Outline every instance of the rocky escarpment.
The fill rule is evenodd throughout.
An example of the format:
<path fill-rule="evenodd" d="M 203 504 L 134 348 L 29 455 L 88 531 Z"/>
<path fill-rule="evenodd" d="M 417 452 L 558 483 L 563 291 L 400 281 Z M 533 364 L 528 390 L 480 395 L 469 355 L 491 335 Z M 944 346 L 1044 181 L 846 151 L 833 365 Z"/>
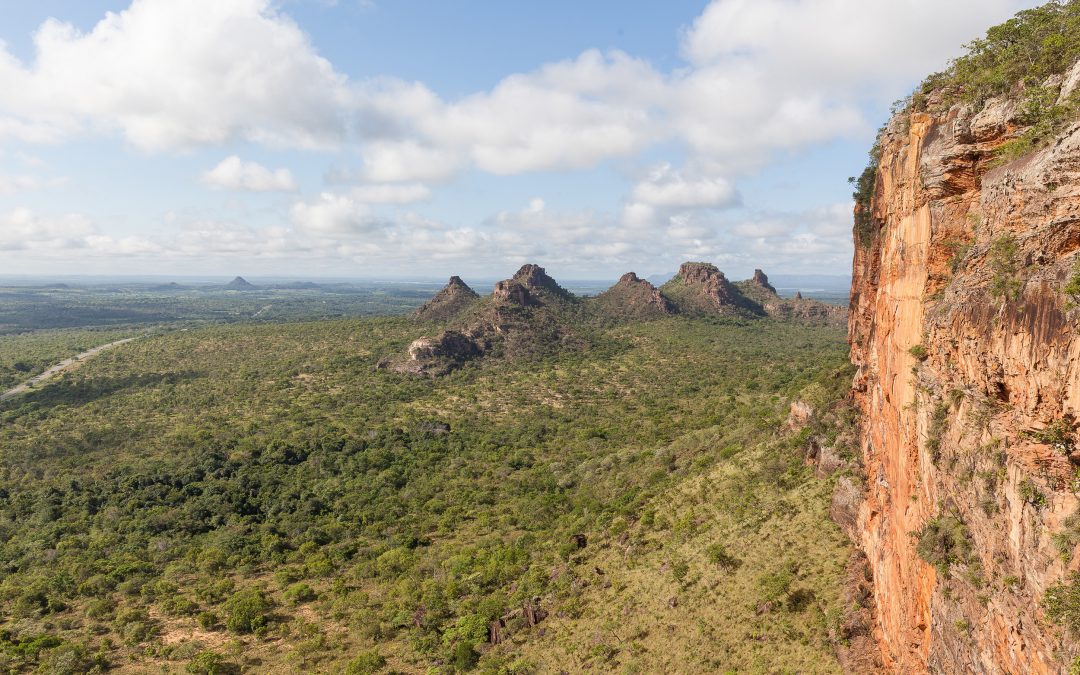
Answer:
<path fill-rule="evenodd" d="M 1080 568 L 1076 420 L 1080 412 L 1080 312 L 1075 294 L 1080 288 L 1080 125 L 1065 126 L 1045 147 L 1013 159 L 1006 144 L 1027 132 L 1017 95 L 979 105 L 946 105 L 935 91 L 921 111 L 905 110 L 893 117 L 879 138 L 880 158 L 870 178 L 873 197 L 856 207 L 855 252 L 849 332 L 856 374 L 853 395 L 862 417 L 861 448 L 865 468 L 858 519 L 848 524 L 866 553 L 873 573 L 877 610 L 877 636 L 885 664 L 897 672 L 1066 673 L 1080 654 L 1074 573 Z"/>
<path fill-rule="evenodd" d="M 448 321 L 458 316 L 476 302 L 480 296 L 457 276 L 451 276 L 446 286 L 415 312 L 414 316 L 418 321 L 443 322 Z"/>

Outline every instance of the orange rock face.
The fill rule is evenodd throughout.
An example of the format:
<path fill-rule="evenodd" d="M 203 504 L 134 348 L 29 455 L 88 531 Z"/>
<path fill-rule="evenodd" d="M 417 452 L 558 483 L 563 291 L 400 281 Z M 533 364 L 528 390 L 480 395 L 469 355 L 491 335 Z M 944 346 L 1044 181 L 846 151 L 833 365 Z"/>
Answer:
<path fill-rule="evenodd" d="M 1015 105 L 992 101 L 981 111 L 957 106 L 942 114 L 899 113 L 883 131 L 875 194 L 869 206 L 858 206 L 849 333 L 857 372 L 852 393 L 862 414 L 863 500 L 855 528 L 874 574 L 879 642 L 884 662 L 896 672 L 963 672 L 1052 673 L 1067 671 L 1080 649 L 1046 618 L 1041 605 L 1046 589 L 1080 564 L 1080 549 L 1062 555 L 1052 539 L 1078 507 L 1075 421 L 1080 415 L 1080 313 L 1063 290 L 1073 274 L 1080 247 L 1080 126 L 1072 127 L 1047 148 L 1008 164 L 994 166 L 993 150 L 1017 132 Z M 971 552 L 952 564 L 933 566 L 915 551 L 919 535 L 928 521 L 946 513 L 962 521 Z M 1066 443 L 1051 443 L 1047 429 L 1064 430 Z"/>

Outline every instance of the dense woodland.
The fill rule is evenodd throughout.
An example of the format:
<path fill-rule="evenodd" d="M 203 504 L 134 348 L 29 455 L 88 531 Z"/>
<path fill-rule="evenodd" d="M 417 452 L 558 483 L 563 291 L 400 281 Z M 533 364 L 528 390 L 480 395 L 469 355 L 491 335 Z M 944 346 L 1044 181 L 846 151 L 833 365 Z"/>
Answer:
<path fill-rule="evenodd" d="M 434 379 L 375 369 L 380 358 L 400 352 L 425 329 L 407 318 L 378 318 L 271 324 L 216 325 L 155 335 L 104 353 L 48 386 L 0 405 L 0 662 L 11 671 L 72 672 L 124 670 L 179 672 L 548 672 L 559 668 L 636 671 L 660 668 L 836 671 L 833 648 L 843 638 L 841 580 L 852 549 L 827 515 L 832 479 L 815 479 L 803 456 L 809 437 L 842 448 L 850 415 L 840 400 L 849 380 L 843 330 L 761 321 L 671 318 L 589 332 L 589 347 L 521 358 L 481 360 Z M 818 413 L 808 428 L 793 431 L 785 422 L 795 398 L 812 402 Z M 41 353 L 82 336 L 43 332 Z M 660 621 L 643 613 L 650 602 L 664 607 Z M 501 643 L 492 646 L 491 622 L 498 623 Z"/>

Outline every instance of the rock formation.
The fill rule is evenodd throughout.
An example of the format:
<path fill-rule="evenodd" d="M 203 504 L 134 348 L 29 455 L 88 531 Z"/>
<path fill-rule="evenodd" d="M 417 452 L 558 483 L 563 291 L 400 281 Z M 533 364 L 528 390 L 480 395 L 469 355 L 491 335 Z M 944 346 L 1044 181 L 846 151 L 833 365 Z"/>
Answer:
<path fill-rule="evenodd" d="M 652 283 L 640 278 L 633 272 L 628 272 L 621 277 L 617 283 L 607 290 L 588 301 L 593 313 L 604 318 L 616 320 L 645 320 L 659 318 L 675 314 L 675 307 Z"/>
<path fill-rule="evenodd" d="M 752 279 L 750 281 L 754 284 L 775 295 L 777 294 L 776 290 L 769 282 L 767 275 L 760 269 L 755 269 Z"/>
<path fill-rule="evenodd" d="M 745 281 L 736 282 L 735 285 L 744 297 L 758 304 L 762 311 L 771 317 L 811 324 L 824 324 L 838 326 L 844 326 L 847 322 L 847 308 L 822 302 L 817 300 L 806 300 L 799 294 L 793 299 L 782 299 L 770 283 L 766 274 L 760 269 L 756 269 L 752 278 Z"/>
<path fill-rule="evenodd" d="M 457 276 L 451 276 L 446 286 L 437 293 L 432 299 L 415 311 L 414 317 L 420 321 L 443 322 L 453 319 L 477 301 L 481 297 Z"/>
<path fill-rule="evenodd" d="M 1080 653 L 1080 642 L 1047 616 L 1047 590 L 1069 588 L 1069 574 L 1080 566 L 1080 524 L 1076 520 L 1078 483 L 1075 421 L 1080 412 L 1080 311 L 1067 288 L 1080 266 L 1080 125 L 1073 124 L 1043 149 L 1003 164 L 994 151 L 1024 128 L 1015 101 L 993 100 L 978 109 L 960 104 L 930 112 L 899 112 L 882 132 L 873 199 L 856 207 L 855 253 L 849 333 L 855 365 L 854 400 L 861 411 L 865 490 L 854 529 L 873 570 L 879 641 L 885 664 L 897 672 L 1065 673 Z"/>
<path fill-rule="evenodd" d="M 696 262 L 683 263 L 677 275 L 661 287 L 660 291 L 669 298 L 681 313 L 698 314 L 722 314 L 727 315 L 750 314 L 762 314 L 763 310 L 755 303 L 748 300 L 726 277 L 719 269 L 710 263 Z"/>
<path fill-rule="evenodd" d="M 526 264 L 521 267 L 512 278 L 497 282 L 493 295 L 496 300 L 523 306 L 554 301 L 570 301 L 574 300 L 573 296 L 550 277 L 542 267 L 534 264 Z"/>

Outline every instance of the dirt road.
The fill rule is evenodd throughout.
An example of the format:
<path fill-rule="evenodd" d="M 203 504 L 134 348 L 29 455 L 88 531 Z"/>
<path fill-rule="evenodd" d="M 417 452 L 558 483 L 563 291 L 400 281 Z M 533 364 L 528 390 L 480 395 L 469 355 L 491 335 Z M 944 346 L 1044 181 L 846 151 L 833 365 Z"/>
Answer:
<path fill-rule="evenodd" d="M 143 336 L 137 336 L 116 341 L 96 347 L 62 361 L 52 366 L 40 374 L 13 388 L 0 394 L 0 402 L 5 401 L 13 397 L 28 391 L 36 385 L 41 384 L 105 350 L 138 339 Z"/>

